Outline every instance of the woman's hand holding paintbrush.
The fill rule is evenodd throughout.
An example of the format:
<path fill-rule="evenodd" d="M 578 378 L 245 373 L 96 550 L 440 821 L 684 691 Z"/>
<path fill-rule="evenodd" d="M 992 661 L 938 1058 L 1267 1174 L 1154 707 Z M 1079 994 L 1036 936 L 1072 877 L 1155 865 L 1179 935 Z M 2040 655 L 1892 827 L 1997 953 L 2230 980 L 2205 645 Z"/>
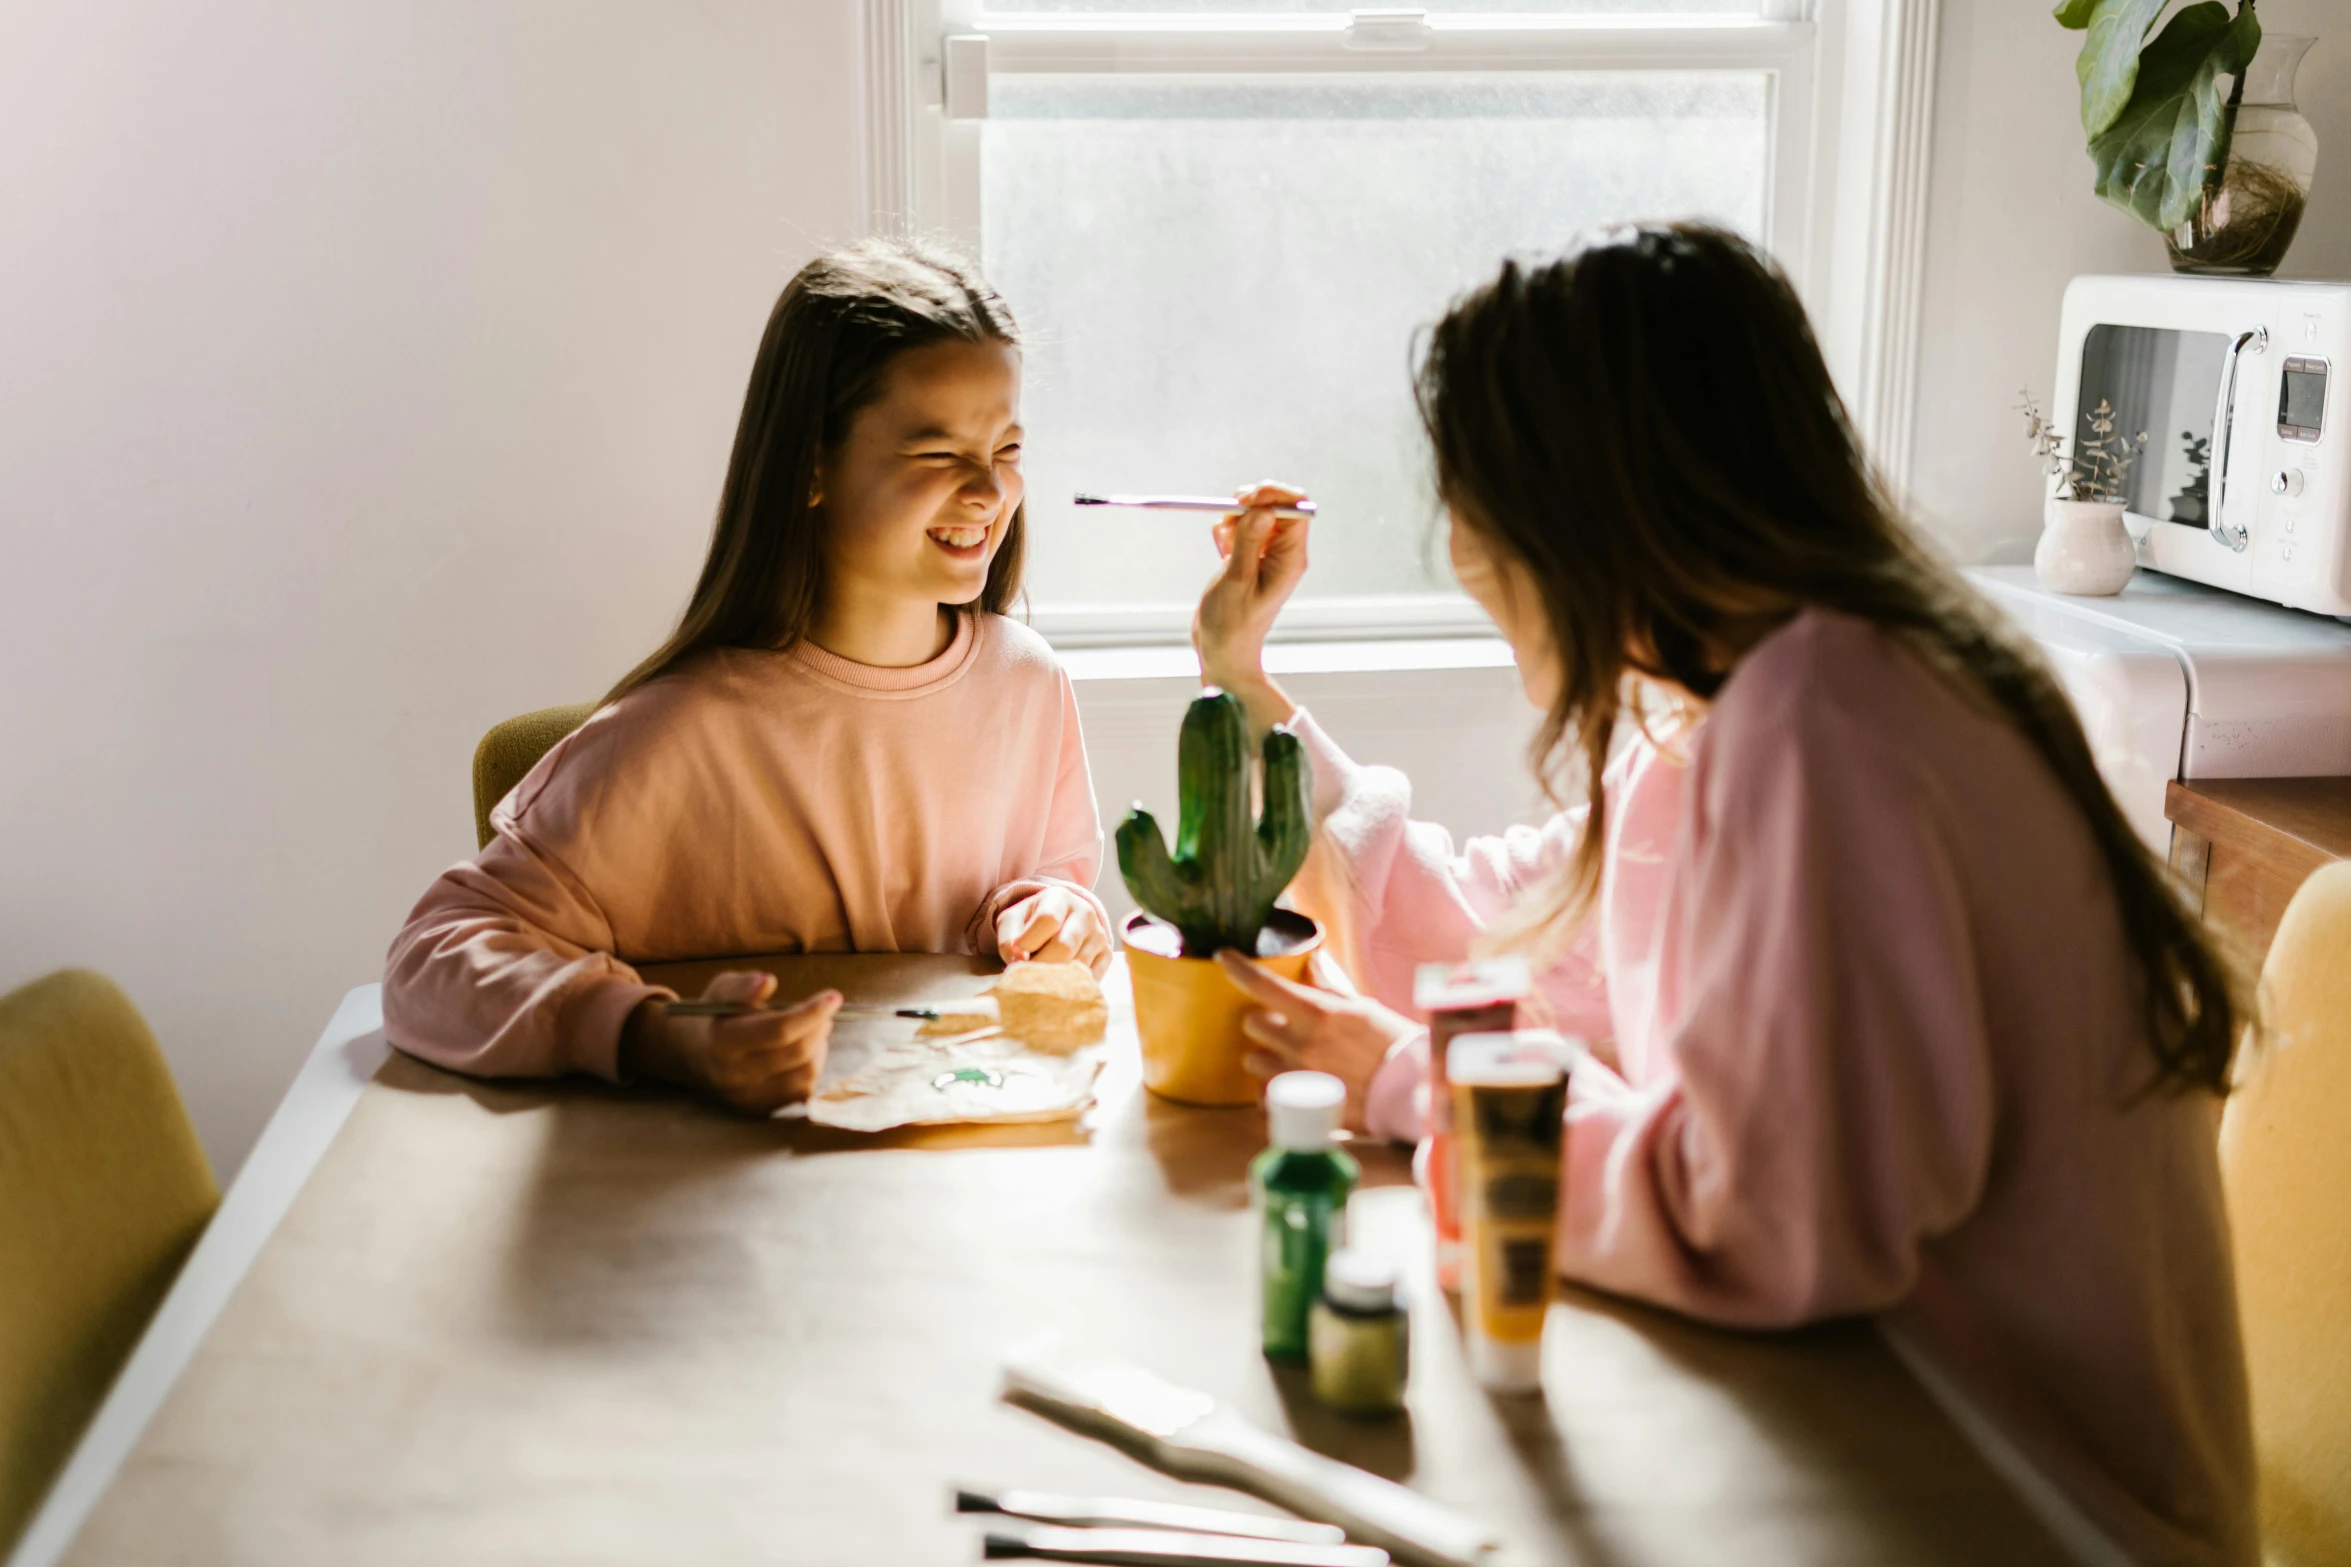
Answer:
<path fill-rule="evenodd" d="M 1278 614 L 1307 569 L 1307 519 L 1283 514 L 1304 497 L 1301 491 L 1269 482 L 1239 496 L 1242 511 L 1219 520 L 1213 534 L 1225 564 L 1204 592 L 1194 619 L 1193 638 L 1206 680 L 1242 698 L 1258 728 L 1269 729 L 1294 717 L 1297 708 L 1263 671 L 1263 647 Z M 1348 1085 L 1351 1118 L 1360 1118 L 1371 1078 L 1395 1041 L 1412 1033 L 1418 1025 L 1368 998 L 1343 996 L 1280 979 L 1234 951 L 1219 955 L 1231 981 L 1257 1004 L 1242 1024 L 1251 1046 L 1248 1067 L 1260 1076 L 1302 1067 L 1330 1071 Z"/>
<path fill-rule="evenodd" d="M 1263 670 L 1263 647 L 1278 614 L 1306 571 L 1310 516 L 1303 514 L 1304 491 L 1269 482 L 1239 495 L 1235 511 L 1214 524 L 1213 536 L 1225 564 L 1203 593 L 1193 622 L 1193 642 L 1207 682 L 1241 697 L 1257 729 L 1269 729 L 1288 720 L 1297 709 Z"/>

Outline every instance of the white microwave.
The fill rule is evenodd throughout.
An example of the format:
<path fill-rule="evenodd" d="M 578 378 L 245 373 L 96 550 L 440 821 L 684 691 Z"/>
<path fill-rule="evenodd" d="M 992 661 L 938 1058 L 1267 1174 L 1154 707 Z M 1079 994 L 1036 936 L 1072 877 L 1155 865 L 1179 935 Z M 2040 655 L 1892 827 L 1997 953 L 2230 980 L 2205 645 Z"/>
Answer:
<path fill-rule="evenodd" d="M 2052 418 L 2079 451 L 2101 400 L 2111 405 L 2119 434 L 2149 438 L 2126 478 L 2126 519 L 2142 566 L 2297 608 L 2351 619 L 2351 284 L 2138 275 L 2077 277 L 2065 294 Z"/>

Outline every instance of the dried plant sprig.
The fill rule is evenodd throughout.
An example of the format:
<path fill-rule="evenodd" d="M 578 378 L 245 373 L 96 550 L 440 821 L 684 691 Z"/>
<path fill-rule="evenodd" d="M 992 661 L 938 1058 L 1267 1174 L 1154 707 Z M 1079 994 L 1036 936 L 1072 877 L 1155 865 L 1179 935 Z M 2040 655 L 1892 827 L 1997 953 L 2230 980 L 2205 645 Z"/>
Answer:
<path fill-rule="evenodd" d="M 2117 413 L 2104 397 L 2089 416 L 2090 439 L 2080 443 L 2078 451 L 2068 452 L 2069 439 L 2056 428 L 2029 390 L 2020 392 L 2019 410 L 2025 415 L 2027 441 L 2043 472 L 2052 480 L 2052 493 L 2060 498 L 2093 502 L 2120 502 L 2126 499 L 2128 473 L 2150 439 L 2144 430 L 2133 436 L 2117 435 Z"/>

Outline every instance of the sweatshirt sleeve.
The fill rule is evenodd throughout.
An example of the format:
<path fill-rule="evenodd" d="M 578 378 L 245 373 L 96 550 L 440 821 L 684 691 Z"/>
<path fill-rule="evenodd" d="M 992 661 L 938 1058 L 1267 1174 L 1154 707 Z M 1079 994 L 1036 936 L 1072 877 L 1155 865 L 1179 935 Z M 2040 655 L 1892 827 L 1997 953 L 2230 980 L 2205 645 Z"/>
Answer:
<path fill-rule="evenodd" d="M 1559 813 L 1538 827 L 1520 826 L 1457 846 L 1449 830 L 1411 817 L 1411 782 L 1396 768 L 1355 764 L 1303 709 L 1291 723 L 1304 742 L 1313 772 L 1317 829 L 1313 848 L 1290 892 L 1292 905 L 1324 926 L 1327 944 L 1362 989 L 1391 1008 L 1412 1014 L 1412 973 L 1419 963 L 1457 961 L 1468 955 L 1473 942 L 1527 891 L 1567 865 L 1582 837 L 1582 812 Z M 1588 954 L 1570 953 L 1567 961 L 1588 963 Z"/>
<path fill-rule="evenodd" d="M 1987 1174 L 1993 1121 L 1990 1059 L 1962 884 L 1931 807 L 1935 785 L 1884 754 L 1861 718 L 1813 706 L 1718 715 L 1692 780 L 1693 821 L 1666 927 L 1671 950 L 1658 978 L 1667 1027 L 1658 1068 L 1632 1087 L 1595 1060 L 1576 1068 L 1567 1125 L 1558 1264 L 1569 1277 L 1719 1321 L 1762 1328 L 1884 1308 L 1906 1295 L 1919 1272 L 1921 1245 L 1972 1212 Z"/>
<path fill-rule="evenodd" d="M 1054 778 L 1042 850 L 1036 865 L 1023 869 L 984 898 L 965 931 L 971 951 L 986 956 L 995 955 L 994 924 L 999 915 L 1018 901 L 1050 886 L 1061 886 L 1085 898 L 1108 929 L 1109 915 L 1093 890 L 1102 865 L 1103 838 L 1073 685 L 1065 671 L 1055 670 L 1059 688 L 1059 729 Z"/>
<path fill-rule="evenodd" d="M 619 1081 L 618 1040 L 627 1015 L 647 996 L 674 998 L 676 992 L 646 983 L 613 955 L 614 933 L 596 898 L 569 865 L 564 850 L 592 831 L 602 800 L 595 790 L 582 795 L 580 775 L 596 768 L 566 768 L 580 734 L 556 746 L 493 817 L 494 839 L 477 859 L 454 866 L 433 882 L 394 941 L 387 962 L 384 999 L 387 1036 L 405 1051 L 452 1070 L 491 1077 L 544 1077 L 579 1071 Z"/>

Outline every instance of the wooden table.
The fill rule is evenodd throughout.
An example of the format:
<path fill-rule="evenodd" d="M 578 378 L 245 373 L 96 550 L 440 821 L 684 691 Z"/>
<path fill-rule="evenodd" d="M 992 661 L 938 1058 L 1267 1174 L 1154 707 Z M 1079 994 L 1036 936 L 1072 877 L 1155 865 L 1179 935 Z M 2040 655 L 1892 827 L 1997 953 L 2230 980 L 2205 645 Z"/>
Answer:
<path fill-rule="evenodd" d="M 1048 1325 L 1229 1400 L 1262 1423 L 1490 1519 L 1519 1563 L 2054 1562 L 2057 1548 L 1871 1331 L 1857 1324 L 1780 1337 L 1734 1336 L 1581 1294 L 1554 1310 L 1544 1399 L 1488 1399 L 1466 1379 L 1454 1322 L 1419 1276 L 1410 1416 L 1361 1426 L 1323 1412 L 1256 1354 L 1245 1166 L 1263 1140 L 1257 1112 L 1185 1110 L 1138 1091 L 1124 1006 L 1095 1124 L 973 1136 L 850 1138 L 799 1123 L 744 1121 L 671 1094 L 579 1083 L 494 1087 L 393 1056 L 382 1066 L 75 1538 L 72 1563 L 964 1563 L 978 1559 L 978 1526 L 945 1512 L 952 1482 L 1255 1503 L 1181 1485 L 997 1397 L 999 1349 Z M 854 1000 L 908 1002 L 971 994 L 981 970 L 964 959 L 913 957 L 778 960 L 789 993 L 835 984 Z M 1396 1151 L 1365 1147 L 1359 1231 L 1424 1258 L 1420 1205 Z M 836 1060 L 848 1067 L 889 1023 L 843 1024 Z"/>
<path fill-rule="evenodd" d="M 2255 962 L 2264 956 L 2291 897 L 2309 875 L 2327 863 L 2351 856 L 2351 777 L 2176 780 L 2167 786 L 2166 815 L 2175 825 L 2171 862 L 2212 923 L 2236 938 Z"/>

